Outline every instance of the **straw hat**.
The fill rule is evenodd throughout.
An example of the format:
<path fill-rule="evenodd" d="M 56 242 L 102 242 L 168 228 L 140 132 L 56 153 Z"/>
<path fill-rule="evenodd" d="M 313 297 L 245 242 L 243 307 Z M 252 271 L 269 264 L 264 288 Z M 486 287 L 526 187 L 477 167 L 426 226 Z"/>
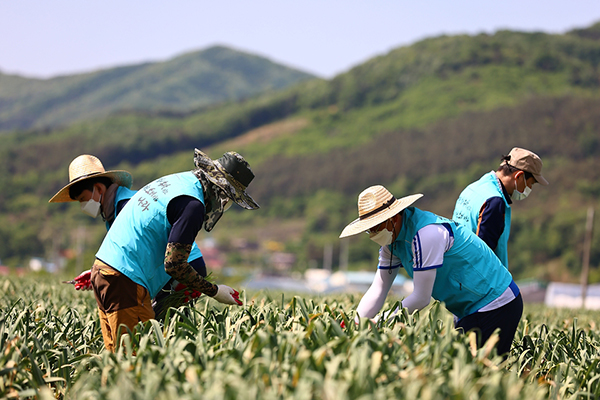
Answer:
<path fill-rule="evenodd" d="M 80 155 L 71 162 L 69 166 L 69 183 L 65 186 L 50 199 L 49 202 L 69 202 L 74 201 L 69 195 L 69 190 L 72 185 L 86 179 L 102 177 L 107 177 L 120 186 L 131 188 L 132 184 L 132 177 L 129 172 L 120 170 L 106 171 L 101 162 L 98 158 L 92 155 Z"/>
<path fill-rule="evenodd" d="M 254 175 L 249 166 L 248 162 L 238 153 L 232 151 L 225 153 L 220 159 L 212 160 L 207 154 L 196 148 L 194 160 L 197 170 L 193 173 L 198 174 L 200 170 L 205 173 L 206 178 L 214 184 L 224 190 L 227 196 L 243 208 L 248 209 L 258 209 L 259 205 L 246 192 L 247 187 L 254 178 Z"/>
<path fill-rule="evenodd" d="M 412 204 L 424 195 L 416 194 L 397 199 L 384 187 L 380 185 L 376 185 L 368 188 L 361 192 L 358 198 L 358 208 L 359 218 L 355 220 L 346 226 L 339 237 L 341 238 L 357 234 L 376 226 L 381 223 L 394 216 Z"/>

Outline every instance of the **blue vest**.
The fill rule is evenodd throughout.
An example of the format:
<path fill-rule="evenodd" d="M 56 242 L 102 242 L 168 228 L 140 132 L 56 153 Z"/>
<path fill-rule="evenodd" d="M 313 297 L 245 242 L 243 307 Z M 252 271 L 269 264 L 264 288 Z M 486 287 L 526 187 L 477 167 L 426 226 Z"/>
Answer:
<path fill-rule="evenodd" d="M 96 257 L 125 275 L 138 284 L 148 289 L 150 296 L 154 297 L 171 278 L 165 271 L 163 264 L 165 255 L 165 251 L 171 227 L 166 215 L 168 203 L 174 198 L 183 195 L 191 196 L 199 200 L 204 204 L 204 197 L 202 185 L 192 172 L 184 172 L 163 177 L 151 182 L 136 193 L 122 210 L 104 239 L 97 253 Z"/>
<path fill-rule="evenodd" d="M 117 215 L 117 207 L 119 202 L 123 200 L 130 200 L 137 192 L 123 186 L 119 186 L 116 191 L 115 195 L 114 206 L 114 214 L 113 224 L 116 219 Z M 191 261 L 202 257 L 202 254 L 195 241 L 192 245 L 192 247 L 188 261 Z M 109 231 L 111 226 L 107 221 L 106 224 L 107 231 Z"/>
<path fill-rule="evenodd" d="M 123 200 L 127 200 L 131 199 L 136 192 L 135 191 L 123 186 L 118 186 L 118 187 L 115 193 L 114 206 L 114 214 L 113 223 L 117 216 L 117 207 L 119 202 Z M 107 231 L 109 231 L 111 226 L 107 220 L 106 225 Z"/>
<path fill-rule="evenodd" d="M 454 243 L 450 250 L 444 253 L 443 264 L 437 270 L 432 295 L 434 299 L 444 302 L 448 310 L 460 318 L 476 312 L 500 296 L 509 286 L 512 281 L 512 276 L 503 266 L 488 246 L 481 239 L 464 227 L 454 222 L 429 212 L 423 211 L 413 207 L 409 207 L 404 210 L 402 227 L 397 238 L 389 247 L 393 254 L 401 260 L 402 265 L 412 279 L 414 262 L 412 251 L 412 240 L 420 229 L 428 225 L 445 223 L 452 231 L 454 238 Z"/>
<path fill-rule="evenodd" d="M 500 260 L 504 266 L 508 269 L 508 242 L 511 224 L 511 207 L 505 198 L 501 187 L 494 172 L 493 171 L 484 175 L 477 181 L 472 183 L 466 187 L 460 195 L 456 203 L 452 219 L 460 224 L 465 226 L 473 232 L 477 234 L 480 210 L 484 203 L 491 197 L 501 197 L 505 204 L 504 230 L 499 238 L 497 246 L 493 251 Z"/>

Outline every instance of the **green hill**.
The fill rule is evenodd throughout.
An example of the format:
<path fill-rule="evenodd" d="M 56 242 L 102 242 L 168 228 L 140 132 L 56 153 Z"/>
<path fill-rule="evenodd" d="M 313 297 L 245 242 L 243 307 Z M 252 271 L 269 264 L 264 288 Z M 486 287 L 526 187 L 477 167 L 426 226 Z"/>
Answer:
<path fill-rule="evenodd" d="M 419 192 L 426 195 L 416 206 L 450 217 L 458 193 L 470 182 L 498 166 L 500 157 L 516 145 L 532 149 L 544 159 L 544 174 L 552 185 L 535 188 L 531 197 L 514 205 L 510 251 L 511 269 L 517 277 L 576 280 L 580 269 L 586 207 L 598 206 L 600 193 L 600 90 L 600 47 L 599 24 L 562 35 L 502 31 L 492 35 L 436 37 L 394 50 L 327 81 L 314 80 L 238 102 L 232 102 L 184 114 L 160 112 L 124 113 L 55 130 L 37 130 L 6 135 L 0 154 L 0 186 L 6 189 L 0 193 L 0 259 L 13 265 L 32 255 L 52 256 L 52 250 L 73 248 L 73 228 L 91 222 L 73 205 L 47 205 L 46 200 L 65 183 L 68 163 L 81 152 L 99 156 L 109 168 L 128 168 L 133 174 L 136 188 L 161 175 L 192 168 L 193 147 L 200 147 L 217 159 L 225 150 L 236 149 L 249 160 L 257 176 L 249 190 L 263 208 L 255 212 L 230 211 L 213 233 L 221 244 L 228 248 L 235 237 L 261 243 L 269 241 L 283 242 L 283 248 L 298 254 L 297 269 L 322 260 L 324 244 L 339 246 L 338 234 L 356 215 L 356 197 L 368 185 L 384 184 L 398 196 Z M 374 268 L 377 248 L 363 234 L 351 239 L 350 266 Z M 90 256 L 103 236 L 102 227 L 95 227 L 87 239 Z M 262 264 L 260 259 L 249 260 L 230 251 L 230 264 Z M 591 264 L 596 267 L 600 264 L 600 237 L 595 235 Z M 592 278 L 600 281 L 597 267 Z"/>
<path fill-rule="evenodd" d="M 115 111 L 130 110 L 142 110 L 149 111 L 163 109 L 182 112 L 229 100 L 238 100 L 270 90 L 277 90 L 298 82 L 314 78 L 310 75 L 272 62 L 265 58 L 217 46 L 201 51 L 185 54 L 164 62 L 156 62 L 113 68 L 85 74 L 62 76 L 50 79 L 30 79 L 17 76 L 0 74 L 0 130 L 39 128 L 69 124 L 75 121 L 103 117 Z"/>

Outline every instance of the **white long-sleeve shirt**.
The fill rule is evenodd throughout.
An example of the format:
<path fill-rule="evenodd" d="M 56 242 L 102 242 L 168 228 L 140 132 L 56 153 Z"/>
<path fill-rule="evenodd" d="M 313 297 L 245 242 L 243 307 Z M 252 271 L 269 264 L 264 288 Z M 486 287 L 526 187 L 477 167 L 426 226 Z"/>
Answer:
<path fill-rule="evenodd" d="M 442 265 L 444 253 L 453 246 L 453 238 L 444 226 L 437 224 L 432 224 L 424 227 L 418 231 L 412 242 L 412 253 L 415 260 L 413 279 L 414 291 L 402 301 L 402 307 L 407 308 L 410 313 L 427 306 L 430 302 L 436 275 L 436 268 Z M 381 246 L 379 253 L 379 266 L 373 282 L 361 300 L 357 309 L 357 313 L 361 317 L 374 318 L 381 308 L 401 265 L 400 260 L 391 253 L 388 246 Z M 416 253 L 420 257 L 415 257 Z"/>
<path fill-rule="evenodd" d="M 413 292 L 402 301 L 401 306 L 408 309 L 409 314 L 423 308 L 430 303 L 436 276 L 436 270 L 443 265 L 443 258 L 446 251 L 450 250 L 454 243 L 454 238 L 445 226 L 438 224 L 430 224 L 419 230 L 413 239 L 411 247 L 414 262 L 413 269 Z M 388 246 L 382 246 L 379 251 L 379 266 L 372 284 L 362 298 L 357 308 L 358 317 L 374 318 L 382 307 L 398 271 L 402 267 L 400 259 L 393 255 Z M 487 305 L 478 310 L 478 312 L 490 311 L 501 307 L 514 299 L 515 295 L 509 286 L 502 295 Z"/>

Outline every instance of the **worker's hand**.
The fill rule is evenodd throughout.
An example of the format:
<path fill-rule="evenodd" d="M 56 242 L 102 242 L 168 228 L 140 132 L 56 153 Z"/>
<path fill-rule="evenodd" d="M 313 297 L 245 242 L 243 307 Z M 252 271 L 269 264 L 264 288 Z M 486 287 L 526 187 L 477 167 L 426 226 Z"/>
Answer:
<path fill-rule="evenodd" d="M 238 292 L 230 287 L 225 285 L 218 285 L 218 292 L 213 298 L 221 303 L 225 304 L 234 305 L 240 305 L 244 304 L 239 300 L 239 292 Z"/>
<path fill-rule="evenodd" d="M 75 283 L 74 286 L 76 290 L 92 290 L 92 286 L 90 278 L 91 276 L 91 270 L 88 270 L 81 273 L 81 274 L 74 278 Z"/>

